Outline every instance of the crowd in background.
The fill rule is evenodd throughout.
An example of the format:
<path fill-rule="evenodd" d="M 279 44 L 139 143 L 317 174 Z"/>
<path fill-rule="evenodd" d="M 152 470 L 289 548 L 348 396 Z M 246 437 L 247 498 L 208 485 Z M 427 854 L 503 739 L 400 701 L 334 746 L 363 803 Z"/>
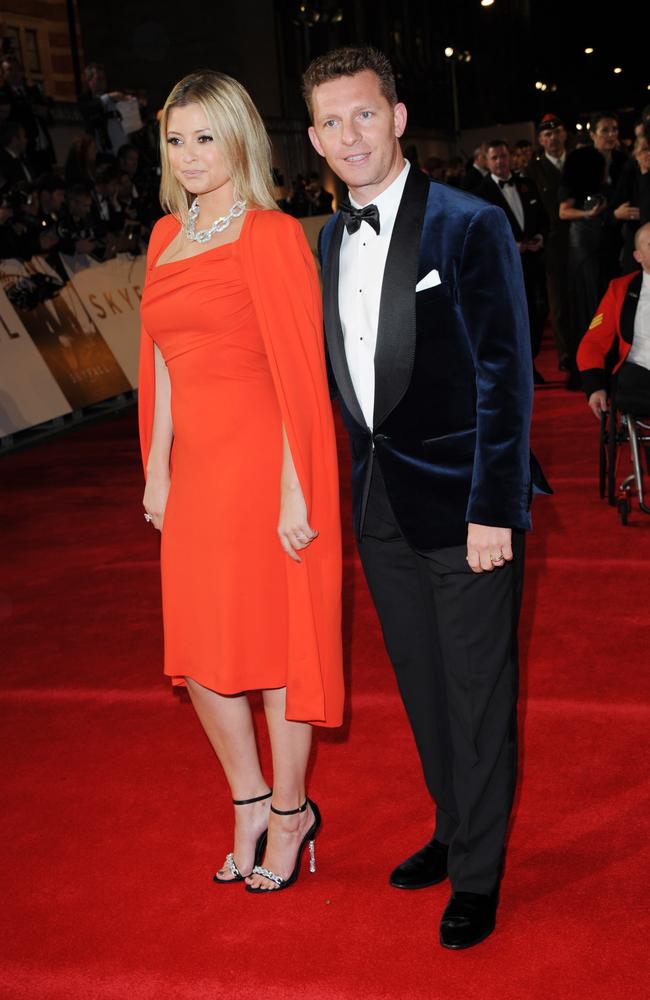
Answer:
<path fill-rule="evenodd" d="M 576 385 L 575 352 L 610 278 L 636 268 L 632 255 L 635 229 L 650 219 L 650 106 L 641 115 L 633 136 L 621 137 L 615 113 L 595 114 L 588 127 L 570 138 L 558 117 L 548 115 L 538 124 L 536 145 L 523 138 L 511 145 L 499 138 L 478 145 L 470 159 L 430 157 L 421 165 L 415 145 L 404 151 L 410 162 L 436 182 L 458 187 L 504 207 L 521 253 L 528 300 L 533 356 L 538 352 L 542 327 L 550 309 L 560 368 L 568 372 L 569 386 Z M 161 213 L 158 198 L 159 179 L 158 124 L 145 95 L 110 89 L 103 67 L 94 63 L 84 67 L 84 91 L 78 105 L 84 128 L 72 141 L 64 162 L 58 164 L 50 133 L 52 107 L 39 87 L 27 83 L 17 56 L 8 51 L 0 60 L 0 259 L 45 256 L 61 274 L 60 254 L 86 254 L 101 262 L 120 252 L 143 252 L 152 226 Z M 333 195 L 323 187 L 319 173 L 296 176 L 285 190 L 282 176 L 276 175 L 279 207 L 296 217 L 323 215 L 333 211 Z"/>
<path fill-rule="evenodd" d="M 51 136 L 51 104 L 38 86 L 28 85 L 17 57 L 9 52 L 0 60 L 0 259 L 13 258 L 27 260 L 36 255 L 50 257 L 58 270 L 57 253 L 85 253 L 100 261 L 125 251 L 138 252 L 145 247 L 151 227 L 161 212 L 159 205 L 158 129 L 155 116 L 150 113 L 145 94 L 134 95 L 109 90 L 102 66 L 91 64 L 84 69 L 85 89 L 79 104 L 84 129 L 72 141 L 64 161 L 58 164 Z M 137 129 L 127 132 L 124 127 L 125 108 Z"/>

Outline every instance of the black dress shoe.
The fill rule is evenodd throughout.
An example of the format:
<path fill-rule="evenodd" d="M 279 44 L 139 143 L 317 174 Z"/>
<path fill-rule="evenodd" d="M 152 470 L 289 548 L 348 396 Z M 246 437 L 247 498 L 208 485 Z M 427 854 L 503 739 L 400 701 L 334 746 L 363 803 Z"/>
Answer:
<path fill-rule="evenodd" d="M 546 380 L 544 376 L 539 371 L 534 365 L 533 368 L 533 379 L 534 385 L 542 385 L 546 384 Z"/>
<path fill-rule="evenodd" d="M 434 838 L 429 843 L 394 869 L 389 878 L 390 885 L 397 888 L 406 889 L 418 889 L 432 886 L 441 882 L 447 877 L 447 864 L 448 846 L 441 843 Z"/>
<path fill-rule="evenodd" d="M 495 926 L 498 901 L 498 892 L 488 895 L 460 891 L 454 892 L 443 914 L 440 929 L 440 943 L 445 948 L 459 950 L 471 947 L 482 941 L 490 935 Z"/>

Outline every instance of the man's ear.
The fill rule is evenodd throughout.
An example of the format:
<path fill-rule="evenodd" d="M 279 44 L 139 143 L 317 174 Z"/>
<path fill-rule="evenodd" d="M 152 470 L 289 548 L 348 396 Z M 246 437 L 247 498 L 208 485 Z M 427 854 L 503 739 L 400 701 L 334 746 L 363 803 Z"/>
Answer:
<path fill-rule="evenodd" d="M 403 135 L 406 128 L 407 120 L 407 110 L 404 104 L 398 102 L 393 109 L 395 134 L 398 139 Z"/>
<path fill-rule="evenodd" d="M 641 264 L 642 263 L 641 258 L 639 251 L 635 249 L 632 254 L 637 263 Z"/>
<path fill-rule="evenodd" d="M 313 126 L 309 126 L 308 130 L 308 134 L 311 142 L 313 146 L 320 156 L 324 157 L 325 155 L 324 151 L 320 143 L 317 135 L 315 130 Z"/>

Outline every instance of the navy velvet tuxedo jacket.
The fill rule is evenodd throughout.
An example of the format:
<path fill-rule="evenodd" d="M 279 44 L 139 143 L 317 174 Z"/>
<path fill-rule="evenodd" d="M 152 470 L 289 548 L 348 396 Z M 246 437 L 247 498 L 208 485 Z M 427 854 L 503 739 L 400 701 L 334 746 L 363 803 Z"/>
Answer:
<path fill-rule="evenodd" d="M 354 526 L 360 538 L 374 461 L 379 462 L 391 506 L 404 537 L 415 549 L 424 551 L 465 543 L 468 522 L 519 529 L 530 529 L 530 505 L 533 488 L 548 491 L 543 475 L 529 454 L 529 430 L 532 402 L 532 367 L 527 309 L 520 260 L 504 212 L 456 189 L 431 182 L 414 167 L 409 172 L 393 230 L 382 285 L 375 363 L 374 428 L 367 426 L 354 391 L 347 364 L 338 304 L 339 254 L 344 222 L 337 212 L 321 231 L 319 250 L 323 274 L 325 323 L 329 365 L 351 442 Z M 433 269 L 438 270 L 442 283 L 416 293 L 416 284 Z"/>

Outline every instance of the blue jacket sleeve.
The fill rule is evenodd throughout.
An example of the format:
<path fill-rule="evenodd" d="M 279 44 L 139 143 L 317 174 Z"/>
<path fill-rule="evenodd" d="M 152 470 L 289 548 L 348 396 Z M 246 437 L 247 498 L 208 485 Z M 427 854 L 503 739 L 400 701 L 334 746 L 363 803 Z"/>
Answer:
<path fill-rule="evenodd" d="M 468 522 L 495 526 L 530 529 L 530 460 L 529 441 L 533 385 L 528 313 L 520 259 L 505 213 L 496 206 L 486 206 L 475 213 L 466 233 L 459 269 L 459 287 L 460 305 L 476 371 L 477 440 L 471 489 L 466 516 Z"/>

